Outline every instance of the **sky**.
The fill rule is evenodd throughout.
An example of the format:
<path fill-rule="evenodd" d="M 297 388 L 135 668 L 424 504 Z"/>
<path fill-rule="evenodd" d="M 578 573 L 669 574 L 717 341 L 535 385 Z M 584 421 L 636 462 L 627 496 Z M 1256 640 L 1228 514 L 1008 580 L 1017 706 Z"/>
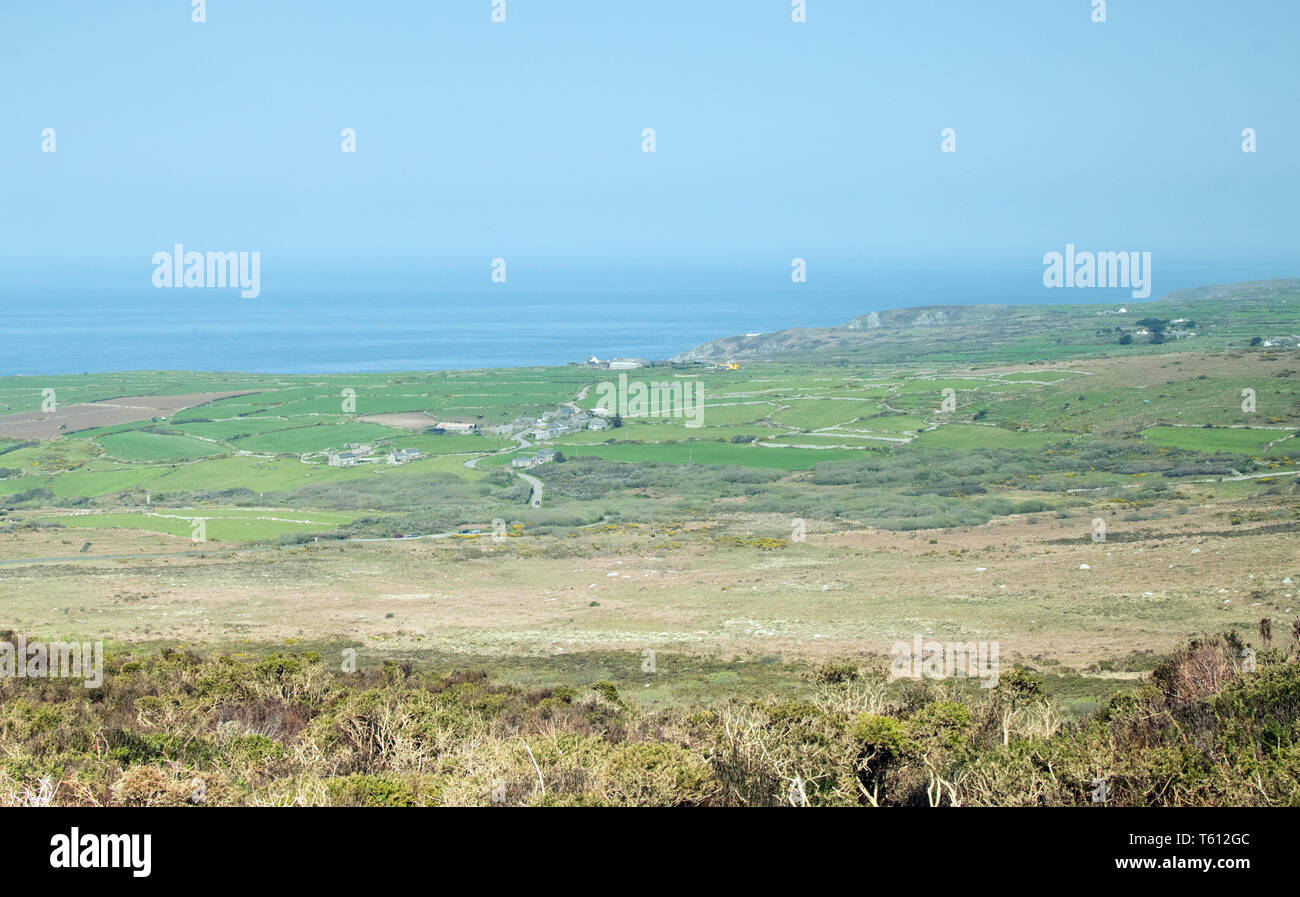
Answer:
<path fill-rule="evenodd" d="M 1290 265 L 1300 244 L 1300 67 L 1294 50 L 1300 7 L 1294 0 L 1110 0 L 1105 23 L 1092 22 L 1092 0 L 807 0 L 807 22 L 792 22 L 790 0 L 506 0 L 506 22 L 492 22 L 492 0 L 340 2 L 208 0 L 205 23 L 191 22 L 191 0 L 6 0 L 0 17 L 0 286 L 69 282 L 87 287 L 145 282 L 153 253 L 179 242 L 199 250 L 260 250 L 265 276 L 299 284 L 371 277 L 433 284 L 487 278 L 491 258 L 507 258 L 512 278 L 547 270 L 585 271 L 610 280 L 701 269 L 721 278 L 768 270 L 788 276 L 791 259 L 866 278 L 874 264 L 1040 266 L 1043 253 L 1065 247 L 1151 251 L 1158 261 L 1223 264 L 1274 274 Z M 1257 131 L 1257 153 L 1241 152 L 1243 127 Z M 956 130 L 956 153 L 940 151 L 944 128 Z M 356 153 L 341 152 L 343 128 L 355 129 Z M 56 130 L 56 153 L 40 151 L 45 128 Z M 655 153 L 641 151 L 644 128 L 655 129 Z"/>

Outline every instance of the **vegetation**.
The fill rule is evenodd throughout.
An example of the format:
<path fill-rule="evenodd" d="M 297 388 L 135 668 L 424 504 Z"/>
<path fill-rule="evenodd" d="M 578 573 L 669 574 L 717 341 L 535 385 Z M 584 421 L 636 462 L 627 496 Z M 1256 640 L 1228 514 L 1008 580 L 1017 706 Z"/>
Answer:
<path fill-rule="evenodd" d="M 570 463 L 543 465 L 532 472 L 546 483 L 543 508 L 529 507 L 530 488 L 510 473 L 510 460 L 536 451 L 495 436 L 413 433 L 358 419 L 357 414 L 390 409 L 495 421 L 542 413 L 604 376 L 581 368 L 269 379 L 269 387 L 148 421 L 6 446 L 0 492 L 7 508 L 51 520 L 90 509 L 97 514 L 79 522 L 183 534 L 132 515 L 169 508 L 218 518 L 232 507 L 264 507 L 268 517 L 304 519 L 290 510 L 347 511 L 336 531 L 357 538 L 445 531 L 502 517 L 536 528 L 568 519 L 575 527 L 608 520 L 663 521 L 722 511 L 802 516 L 831 526 L 868 525 L 894 530 L 975 525 L 1029 509 L 1062 513 L 1122 497 L 1138 502 L 1212 492 L 1206 480 L 1239 478 L 1245 491 L 1262 496 L 1296 471 L 1300 392 L 1294 357 L 1267 349 L 1073 361 L 1070 365 L 957 366 L 880 365 L 848 368 L 763 362 L 739 372 L 706 371 L 689 363 L 646 368 L 639 378 L 688 377 L 704 383 L 706 426 L 694 428 L 673 417 L 629 419 L 615 430 L 569 432 L 550 443 Z M 344 468 L 327 466 L 322 452 L 365 440 L 381 452 L 411 446 L 425 455 L 399 468 L 379 462 Z M 301 527 L 246 527 L 223 536 L 263 542 L 299 532 Z M 239 385 L 197 374 L 173 387 L 194 390 Z M 104 393 L 136 385 L 135 375 L 101 375 Z M 346 389 L 356 390 L 356 413 L 343 413 L 338 397 Z M 1248 382 L 1257 395 L 1257 411 L 1243 410 L 1241 391 Z M 74 392 L 92 396 L 87 378 L 68 378 Z M 954 408 L 941 411 L 943 390 L 952 390 Z"/>
<path fill-rule="evenodd" d="M 901 805 L 1086 804 L 1103 778 L 1112 804 L 1296 803 L 1295 533 L 1300 531 L 1300 359 L 1292 345 L 1300 283 L 1279 282 L 1200 291 L 1119 307 L 916 309 L 867 315 L 840 328 L 733 338 L 627 373 L 634 381 L 693 381 L 703 387 L 703 418 L 614 416 L 608 429 L 536 432 L 524 423 L 565 405 L 591 409 L 611 372 L 584 367 L 301 376 L 150 372 L 0 378 L 0 413 L 36 411 L 47 387 L 66 405 L 133 395 L 226 395 L 174 412 L 187 400 L 140 405 L 159 416 L 66 433 L 13 418 L 0 448 L 0 570 L 9 626 L 36 637 L 117 640 L 102 689 L 48 680 L 0 680 L 0 801 L 11 803 Z M 1005 672 L 994 690 L 963 682 L 890 682 L 876 664 L 884 644 L 910 636 L 1003 641 Z M 1243 671 L 1242 636 L 1202 639 L 1161 658 L 1196 632 L 1259 633 L 1258 671 Z M 352 644 L 366 653 L 362 673 L 345 673 L 323 659 Z M 326 453 L 363 442 L 374 451 L 354 466 L 329 466 Z M 556 453 L 524 474 L 510 463 L 545 446 Z M 388 465 L 385 452 L 418 448 L 420 459 Z M 447 420 L 476 425 L 476 433 L 435 432 Z"/>
<path fill-rule="evenodd" d="M 884 672 L 838 661 L 819 667 L 798 698 L 729 700 L 680 710 L 646 711 L 607 682 L 533 689 L 493 683 L 482 673 L 463 669 L 441 676 L 398 663 L 352 673 L 332 672 L 314 652 L 275 654 L 257 662 L 170 649 L 143 656 L 111 654 L 100 689 L 61 679 L 0 679 L 0 803 L 11 805 L 349 805 L 894 806 L 961 805 L 1088 806 L 1100 780 L 1106 782 L 1106 803 L 1119 806 L 1300 805 L 1300 660 L 1295 647 L 1260 651 L 1253 671 L 1243 671 L 1236 638 L 1198 639 L 1161 661 L 1142 688 L 1117 695 L 1095 715 L 1066 724 L 1036 675 L 1020 669 L 1004 672 L 995 689 L 971 690 L 922 679 L 891 688 Z"/>

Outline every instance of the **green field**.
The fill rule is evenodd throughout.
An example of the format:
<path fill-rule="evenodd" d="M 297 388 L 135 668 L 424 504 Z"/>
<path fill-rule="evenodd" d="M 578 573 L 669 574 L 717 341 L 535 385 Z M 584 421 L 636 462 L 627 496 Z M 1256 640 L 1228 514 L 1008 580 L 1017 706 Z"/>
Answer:
<path fill-rule="evenodd" d="M 99 437 L 97 441 L 108 455 L 125 460 L 157 461 L 168 460 L 185 460 L 212 457 L 227 454 L 227 450 L 218 445 L 182 435 L 173 435 L 134 430 L 115 433 Z"/>
<path fill-rule="evenodd" d="M 208 509 L 158 510 L 146 513 L 91 514 L 51 518 L 70 528 L 130 529 L 191 538 L 195 534 L 194 521 L 202 519 L 207 541 L 236 542 L 267 540 L 290 534 L 328 531 L 350 521 L 353 516 L 331 512 L 284 510 L 271 509 L 252 511 L 245 509 L 212 508 Z"/>
<path fill-rule="evenodd" d="M 1053 441 L 1060 439 L 1061 435 L 1048 432 L 1035 432 L 1015 431 L 992 426 L 950 424 L 919 434 L 914 444 L 917 449 L 954 448 L 1010 447 L 1041 448 Z"/>
<path fill-rule="evenodd" d="M 278 454 L 300 454 L 330 450 L 342 450 L 348 443 L 372 443 L 378 440 L 393 439 L 407 436 L 407 431 L 375 424 L 358 422 L 343 423 L 325 423 L 272 431 L 241 439 L 234 440 L 234 444 L 243 451 Z"/>
<path fill-rule="evenodd" d="M 564 454 L 576 457 L 589 456 L 613 461 L 748 467 L 783 470 L 803 470 L 825 461 L 841 460 L 855 456 L 856 452 L 849 450 L 772 449 L 758 446 L 708 442 L 655 445 L 563 445 Z"/>
<path fill-rule="evenodd" d="M 148 495 L 171 506 L 217 507 L 270 502 L 302 509 L 357 512 L 361 530 L 382 534 L 390 526 L 423 532 L 520 513 L 535 525 L 580 526 L 612 517 L 657 520 L 688 508 L 697 514 L 725 500 L 755 512 L 864 521 L 889 529 L 980 523 L 1028 507 L 1063 513 L 1090 501 L 1121 501 L 1133 511 L 1178 492 L 1204 497 L 1276 494 L 1291 480 L 1222 481 L 1232 476 L 1290 471 L 1295 442 L 1282 438 L 1300 428 L 1300 358 L 1294 350 L 1216 349 L 1183 341 L 1178 352 L 1153 346 L 1119 359 L 1106 350 L 1065 358 L 1088 334 L 1111 334 L 1117 322 L 1084 307 L 1016 309 L 1012 320 L 986 311 L 964 311 L 971 329 L 1023 328 L 992 357 L 969 363 L 944 362 L 939 356 L 961 357 L 947 331 L 915 326 L 856 333 L 876 354 L 820 360 L 746 359 L 738 372 L 668 362 L 628 372 L 628 383 L 698 382 L 705 398 L 702 428 L 686 427 L 686 417 L 626 418 L 616 427 L 549 438 L 527 435 L 527 456 L 548 445 L 575 463 L 535 468 L 547 488 L 541 509 L 524 508 L 531 490 L 508 465 L 518 455 L 513 438 L 486 428 L 541 416 L 567 402 L 593 407 L 603 382 L 619 383 L 619 373 L 578 367 L 328 375 L 262 375 L 146 372 L 42 378 L 0 378 L 0 408 L 29 409 L 48 380 L 65 402 L 128 395 L 241 390 L 247 392 L 150 421 L 119 424 L 26 445 L 0 440 L 0 496 L 14 506 L 89 509 L 98 514 L 138 514 Z M 478 423 L 485 435 L 432 435 L 362 421 L 360 415 L 409 410 Z M 1268 300 L 1236 307 L 1211 299 L 1195 316 L 1231 329 L 1288 320 L 1291 306 Z M 379 458 L 352 468 L 327 467 L 323 452 L 368 443 Z M 384 452 L 414 446 L 427 457 L 399 467 L 382 463 Z M 1258 397 L 1257 413 L 1241 408 L 1246 386 Z M 945 389 L 956 391 L 956 409 L 940 411 Z M 903 345 L 919 356 L 909 360 L 894 351 Z M 240 538 L 220 527 L 212 538 Z"/>
<path fill-rule="evenodd" d="M 452 434 L 444 435 L 410 435 L 393 438 L 390 444 L 395 448 L 415 448 L 426 454 L 437 455 L 464 453 L 487 453 L 512 445 L 510 440 L 484 436 Z"/>
<path fill-rule="evenodd" d="M 1270 443 L 1290 437 L 1295 431 L 1270 429 L 1181 427 L 1157 426 L 1142 431 L 1143 437 L 1155 445 L 1204 452 L 1224 452 L 1260 455 Z M 1294 453 L 1300 453 L 1300 446 L 1295 443 L 1283 443 L 1276 450 L 1288 449 Z"/>
<path fill-rule="evenodd" d="M 293 425 L 283 419 L 273 418 L 237 418 L 239 419 L 201 422 L 185 422 L 175 425 L 175 429 L 196 436 L 221 441 L 227 441 L 237 437 L 248 436 L 273 430 L 282 429 Z"/>

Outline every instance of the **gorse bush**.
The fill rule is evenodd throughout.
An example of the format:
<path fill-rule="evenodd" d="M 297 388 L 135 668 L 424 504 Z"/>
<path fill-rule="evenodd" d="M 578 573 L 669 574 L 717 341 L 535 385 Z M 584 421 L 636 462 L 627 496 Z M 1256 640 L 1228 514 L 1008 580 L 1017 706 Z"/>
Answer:
<path fill-rule="evenodd" d="M 1131 805 L 1300 805 L 1300 663 L 1294 650 L 1260 650 L 1254 673 L 1241 670 L 1238 643 L 1216 638 L 1193 642 L 1156 663 L 1149 680 L 1138 690 L 1118 694 L 1096 714 L 1066 725 L 1030 671 L 1004 671 L 995 689 L 962 689 L 926 680 L 889 685 L 883 672 L 834 661 L 811 672 L 804 694 L 777 700 L 732 700 L 684 710 L 649 711 L 622 697 L 612 682 L 534 690 L 490 682 L 482 673 L 463 671 L 441 676 L 390 663 L 348 674 L 332 671 L 315 653 L 278 654 L 252 662 L 167 649 L 147 656 L 110 655 L 102 688 L 87 690 L 75 679 L 0 679 L 0 803 L 86 805 L 329 805 L 368 806 L 486 805 L 765 806 L 1090 805 L 1097 780 L 1105 780 L 1108 804 Z"/>

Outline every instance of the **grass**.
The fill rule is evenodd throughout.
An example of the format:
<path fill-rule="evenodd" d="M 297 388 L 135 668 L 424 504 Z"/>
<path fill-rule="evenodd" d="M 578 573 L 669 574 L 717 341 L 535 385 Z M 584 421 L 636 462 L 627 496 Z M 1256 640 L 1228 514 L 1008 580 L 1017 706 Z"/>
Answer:
<path fill-rule="evenodd" d="M 949 424 L 919 434 L 914 444 L 919 449 L 941 448 L 946 449 L 958 448 L 1011 447 L 1040 448 L 1063 437 L 1059 433 L 1015 431 L 992 426 Z"/>
<path fill-rule="evenodd" d="M 273 431 L 235 440 L 234 444 L 241 450 L 279 454 L 302 454 L 327 450 L 342 450 L 348 443 L 372 443 L 376 441 L 407 437 L 407 431 L 375 424 L 358 422 L 324 423 Z"/>
<path fill-rule="evenodd" d="M 1269 443 L 1290 437 L 1291 431 L 1273 429 L 1180 427 L 1158 426 L 1142 430 L 1142 436 L 1148 441 L 1156 445 L 1208 453 L 1229 452 L 1256 455 L 1262 454 Z"/>
<path fill-rule="evenodd" d="M 174 425 L 174 428 L 188 434 L 218 441 L 228 441 L 236 437 L 256 434 L 293 426 L 287 421 L 276 418 L 239 418 L 232 420 L 197 422 L 186 422 Z"/>
<path fill-rule="evenodd" d="M 229 453 L 223 447 L 187 436 L 156 433 L 136 430 L 103 435 L 97 440 L 107 454 L 113 457 L 125 460 L 155 461 L 170 460 L 188 460 L 218 456 Z"/>
<path fill-rule="evenodd" d="M 508 778 L 519 802 L 539 801 L 525 736 L 558 800 L 619 802 L 664 765 L 626 765 L 645 749 L 725 759 L 736 745 L 712 740 L 719 731 L 760 732 L 788 774 L 826 745 L 860 758 L 855 713 L 807 709 L 828 694 L 814 672 L 827 660 L 869 670 L 900 637 L 999 640 L 1005 664 L 1034 667 L 1071 714 L 1102 708 L 1190 637 L 1233 629 L 1249 640 L 1263 617 L 1284 644 L 1296 607 L 1297 484 L 1290 440 L 1263 456 L 1266 444 L 1300 427 L 1300 355 L 1231 347 L 1240 334 L 1289 317 L 1209 297 L 1193 316 L 1211 321 L 1211 352 L 1159 346 L 1114 359 L 1094 309 L 1052 313 L 1060 337 L 1030 326 L 1044 311 L 1008 309 L 980 319 L 993 338 L 981 344 L 961 328 L 897 327 L 813 363 L 747 360 L 732 374 L 669 366 L 632 373 L 646 382 L 691 376 L 705 383 L 707 427 L 689 430 L 680 419 L 628 420 L 621 429 L 573 434 L 553 443 L 569 460 L 533 471 L 546 485 L 542 508 L 528 506 L 528 487 L 504 468 L 515 452 L 484 457 L 479 471 L 463 467 L 470 453 L 487 455 L 509 439 L 419 434 L 357 421 L 341 407 L 344 388 L 357 391 L 356 414 L 409 410 L 495 423 L 550 410 L 609 372 L 564 368 L 323 376 L 157 373 L 0 379 L 0 406 L 27 409 L 47 384 L 66 402 L 154 391 L 259 390 L 156 421 L 122 425 L 0 452 L 0 576 L 9 621 L 26 632 L 118 640 L 139 652 L 121 690 L 89 709 L 72 700 L 51 702 L 59 733 L 84 732 L 96 758 L 84 783 L 75 745 L 47 754 L 11 691 L 0 704 L 0 783 L 66 775 L 67 793 L 124 794 L 123 800 L 154 800 L 139 781 L 206 770 L 233 782 L 231 802 L 266 799 L 293 781 L 309 802 L 475 802 L 478 770 Z M 996 719 L 975 693 L 914 694 L 904 685 L 880 703 L 913 746 L 961 702 L 980 721 L 964 744 L 1010 776 L 1114 762 L 1107 727 L 1095 741 L 1055 741 L 1045 732 L 1008 747 L 982 741 Z M 327 739 L 274 728 L 290 661 L 270 655 L 291 643 L 332 655 L 356 645 L 366 666 L 360 677 L 330 682 L 329 700 L 283 716 L 314 723 Z M 407 465 L 334 468 L 289 457 L 349 442 L 418 447 L 431 456 Z M 377 722 L 365 708 L 383 706 L 411 714 L 403 750 L 382 757 L 340 740 Z M 1171 753 L 1126 754 L 1134 801 L 1193 779 L 1187 768 L 1156 768 Z M 341 530 L 366 536 L 490 527 L 494 517 L 510 522 L 510 536 L 313 544 L 310 534 Z M 257 705 L 268 714 L 225 742 L 207 725 Z M 209 661 L 143 652 L 164 645 L 215 646 L 241 656 Z M 184 739 L 150 722 L 162 695 L 187 727 Z M 733 436 L 863 448 L 813 450 L 730 443 Z M 180 555 L 199 516 L 217 548 Z M 318 749 L 329 754 L 330 769 L 276 765 Z M 905 777 L 947 754 L 906 750 Z M 817 793 L 823 802 L 859 800 L 850 770 L 845 788 Z M 449 750 L 408 760 L 443 723 L 436 733 Z M 750 714 L 712 725 L 734 698 Z M 942 388 L 957 390 L 957 411 L 938 412 Z M 1241 411 L 1242 388 L 1258 393 L 1258 414 Z M 909 444 L 851 437 L 918 433 Z M 1108 542 L 1091 540 L 1096 517 L 1107 522 Z M 907 785 L 889 799 L 905 804 L 921 793 Z M 641 667 L 646 650 L 659 656 L 654 676 Z M 329 678 L 316 669 L 301 684 L 315 689 Z M 818 783 L 846 773 L 828 760 Z M 1267 478 L 1224 482 L 1234 469 Z M 755 802 L 784 798 L 760 787 Z"/>
<path fill-rule="evenodd" d="M 255 512 L 245 509 L 207 508 L 171 510 L 160 509 L 146 513 L 92 514 L 53 518 L 67 527 L 79 529 L 130 529 L 190 538 L 194 532 L 193 521 L 203 520 L 207 540 L 219 542 L 246 542 L 273 539 L 289 534 L 330 531 L 352 520 L 352 516 L 338 513 L 264 509 Z"/>
<path fill-rule="evenodd" d="M 763 469 L 790 470 L 804 470 L 824 461 L 842 460 L 854 456 L 854 450 L 767 449 L 759 446 L 722 443 L 700 442 L 701 443 L 600 445 L 575 445 L 562 447 L 565 454 L 576 457 L 596 457 L 614 461 L 749 467 Z M 491 464 L 510 463 L 504 458 L 492 458 Z"/>
<path fill-rule="evenodd" d="M 771 414 L 773 420 L 785 426 L 807 429 L 812 429 L 847 423 L 862 417 L 868 417 L 876 414 L 879 410 L 878 404 L 874 402 L 843 400 L 794 399 L 782 403 L 789 405 Z"/>
<path fill-rule="evenodd" d="M 496 451 L 499 447 L 506 447 L 513 443 L 508 440 L 499 440 L 492 437 L 469 435 L 452 435 L 412 435 L 394 438 L 391 443 L 393 448 L 416 448 L 425 454 L 436 455 L 464 453 L 486 453 Z"/>

